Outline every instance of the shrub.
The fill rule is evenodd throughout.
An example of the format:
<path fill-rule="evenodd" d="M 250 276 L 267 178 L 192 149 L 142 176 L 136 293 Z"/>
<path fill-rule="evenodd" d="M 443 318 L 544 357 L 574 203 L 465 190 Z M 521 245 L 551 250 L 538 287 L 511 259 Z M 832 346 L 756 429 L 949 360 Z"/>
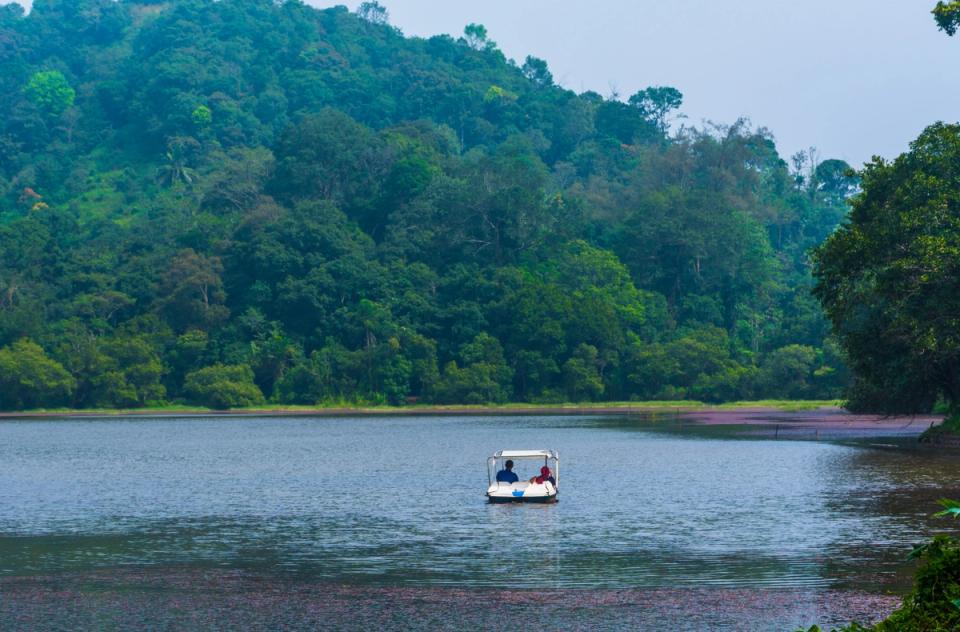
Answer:
<path fill-rule="evenodd" d="M 188 374 L 183 387 L 191 402 L 217 409 L 262 405 L 265 401 L 263 394 L 254 382 L 254 373 L 248 365 L 230 365 L 216 364 Z"/>
<path fill-rule="evenodd" d="M 76 386 L 76 381 L 61 364 L 49 358 L 41 347 L 31 341 L 24 339 L 0 350 L 0 408 L 11 410 L 20 410 L 29 408 L 62 406 L 68 402 Z"/>

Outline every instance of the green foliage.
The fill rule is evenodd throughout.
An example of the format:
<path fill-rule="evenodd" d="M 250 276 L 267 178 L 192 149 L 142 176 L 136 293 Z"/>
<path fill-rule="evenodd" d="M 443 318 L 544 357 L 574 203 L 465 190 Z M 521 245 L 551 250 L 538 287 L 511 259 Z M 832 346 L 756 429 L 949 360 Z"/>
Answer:
<path fill-rule="evenodd" d="M 507 401 L 509 394 L 508 388 L 512 377 L 512 372 L 505 362 L 501 345 L 495 338 L 484 333 L 479 335 L 461 349 L 459 356 L 462 364 L 462 368 L 453 360 L 447 365 L 435 388 L 435 399 L 441 403 L 463 403 L 468 404 L 501 403 Z"/>
<path fill-rule="evenodd" d="M 912 590 L 904 599 L 901 607 L 887 618 L 871 629 L 877 632 L 944 632 L 960 628 L 960 540 L 953 536 L 937 535 L 928 543 L 915 547 L 909 558 L 922 560 L 916 573 Z M 937 517 L 951 516 L 960 517 L 960 502 L 948 499 L 942 499 L 937 502 L 945 509 L 933 515 Z"/>
<path fill-rule="evenodd" d="M 213 117 L 211 109 L 205 105 L 199 105 L 192 111 L 191 118 L 195 126 L 199 128 L 203 128 L 208 126 L 212 123 Z"/>
<path fill-rule="evenodd" d="M 934 517 L 942 517 L 951 516 L 955 518 L 960 518 L 960 502 L 953 500 L 944 498 L 937 501 L 944 509 L 941 511 L 934 514 Z"/>
<path fill-rule="evenodd" d="M 190 402 L 216 409 L 224 409 L 262 405 L 266 402 L 262 393 L 253 381 L 254 375 L 252 369 L 245 365 L 230 365 L 216 364 L 193 372 L 187 375 L 184 385 L 184 390 Z"/>
<path fill-rule="evenodd" d="M 496 43 L 488 39 L 488 33 L 486 27 L 481 24 L 471 23 L 464 28 L 464 33 L 463 40 L 466 45 L 474 50 L 491 50 L 496 47 Z"/>
<path fill-rule="evenodd" d="M 636 339 L 631 346 L 626 363 L 628 377 L 641 399 L 681 399 L 687 397 L 713 402 L 747 399 L 750 392 L 750 383 L 754 371 L 741 365 L 732 358 L 730 352 L 730 341 L 726 332 L 722 328 L 710 326 L 689 330 L 670 342 L 648 344 Z"/>
<path fill-rule="evenodd" d="M 575 350 L 573 355 L 563 366 L 563 371 L 568 401 L 599 400 L 604 393 L 604 385 L 599 370 L 600 366 L 597 349 L 591 345 L 581 344 Z"/>
<path fill-rule="evenodd" d="M 169 187 L 179 184 L 191 185 L 196 178 L 196 170 L 190 166 L 193 156 L 199 148 L 199 144 L 195 139 L 188 137 L 176 137 L 169 141 L 166 153 L 164 155 L 165 161 L 158 169 L 158 178 Z"/>
<path fill-rule="evenodd" d="M 310 358 L 300 360 L 286 371 L 276 385 L 277 397 L 282 403 L 302 405 L 315 405 L 332 398 L 330 387 L 332 380 L 331 367 L 324 355 L 319 352 L 314 352 Z"/>
<path fill-rule="evenodd" d="M 548 68 L 547 62 L 539 58 L 528 55 L 522 67 L 522 71 L 526 77 L 537 85 L 543 87 L 548 87 L 553 85 L 553 77 Z"/>
<path fill-rule="evenodd" d="M 852 624 L 838 628 L 831 628 L 831 632 L 867 632 L 873 628 L 864 627 L 856 623 L 852 623 Z M 796 632 L 824 632 L 824 630 L 816 625 L 814 625 L 805 630 L 799 630 Z"/>
<path fill-rule="evenodd" d="M 32 75 L 24 88 L 24 94 L 41 111 L 52 116 L 59 116 L 67 109 L 73 105 L 77 93 L 69 84 L 63 73 L 57 70 L 39 71 Z"/>
<path fill-rule="evenodd" d="M 90 336 L 85 332 L 75 332 L 64 334 L 65 342 L 59 350 L 59 356 L 63 358 L 65 365 L 77 379 L 73 405 L 80 408 L 134 408 L 163 402 L 167 391 L 162 383 L 164 368 L 158 353 L 146 337 L 121 333 L 109 338 L 98 338 Z"/>
<path fill-rule="evenodd" d="M 40 346 L 24 338 L 0 350 L 0 407 L 4 410 L 14 410 L 44 407 L 56 407 L 66 405 L 76 385 L 76 380 L 57 362 L 49 358 Z"/>
<path fill-rule="evenodd" d="M 953 536 L 937 534 L 932 540 L 915 547 L 907 559 L 922 561 L 916 572 L 912 590 L 903 600 L 901 606 L 886 619 L 873 626 L 866 627 L 853 623 L 833 632 L 947 632 L 960 629 L 960 540 Z M 946 509 L 934 514 L 935 517 L 953 516 L 960 517 L 960 502 L 948 499 L 942 499 L 937 502 Z M 820 632 L 819 626 L 812 626 L 808 632 Z"/>
<path fill-rule="evenodd" d="M 947 2 L 939 1 L 933 10 L 933 14 L 938 27 L 950 36 L 954 36 L 960 26 L 960 1 L 953 0 Z"/>
<path fill-rule="evenodd" d="M 222 265 L 219 258 L 202 256 L 191 249 L 185 249 L 174 254 L 168 262 L 160 283 L 161 298 L 157 302 L 170 324 L 179 330 L 184 331 L 194 328 L 205 329 L 222 322 L 228 315 L 228 309 L 222 304 L 225 296 L 221 279 Z"/>
<path fill-rule="evenodd" d="M 960 403 L 960 340 L 956 335 L 960 322 L 960 214 L 960 126 L 937 124 L 927 129 L 911 146 L 911 150 L 890 163 L 877 158 L 861 172 L 863 191 L 853 202 L 849 223 L 841 227 L 815 254 L 816 292 L 834 326 L 836 335 L 851 360 L 857 379 L 851 403 L 856 407 L 895 413 L 927 412 L 942 397 L 954 411 Z"/>
<path fill-rule="evenodd" d="M 649 87 L 636 93 L 630 97 L 629 103 L 640 111 L 644 117 L 654 123 L 662 133 L 666 133 L 668 126 L 668 117 L 671 112 L 677 109 L 682 105 L 683 99 L 682 93 L 675 88 L 667 86 Z"/>
<path fill-rule="evenodd" d="M 766 356 L 757 376 L 757 391 L 762 394 L 777 392 L 789 399 L 806 399 L 808 393 L 813 387 L 813 373 L 816 365 L 817 357 L 816 351 L 810 347 L 799 345 L 791 345 L 773 351 Z"/>
<path fill-rule="evenodd" d="M 840 160 L 832 159 L 821 162 L 813 171 L 814 176 L 813 183 L 817 190 L 825 194 L 825 200 L 832 206 L 842 206 L 849 197 L 854 194 L 859 185 L 859 178 L 847 162 Z"/>
<path fill-rule="evenodd" d="M 520 66 L 505 58 L 482 25 L 468 24 L 462 37 L 407 38 L 389 25 L 387 11 L 376 1 L 318 11 L 301 2 L 172 0 L 165 2 L 36 2 L 29 14 L 8 10 L 0 26 L 0 346 L 26 338 L 39 341 L 76 385 L 4 402 L 10 408 L 56 401 L 79 407 L 133 407 L 187 399 L 227 406 L 267 400 L 279 404 L 629 400 L 663 397 L 717 402 L 758 396 L 835 398 L 848 377 L 821 309 L 810 295 L 807 252 L 835 229 L 859 183 L 841 160 L 817 162 L 805 153 L 791 172 L 768 134 L 744 123 L 667 131 L 683 102 L 678 89 L 649 87 L 625 101 L 556 86 L 546 61 L 530 55 Z"/>
<path fill-rule="evenodd" d="M 357 13 L 359 17 L 373 24 L 382 25 L 386 25 L 389 21 L 389 14 L 386 8 L 375 1 L 364 1 L 358 6 Z"/>

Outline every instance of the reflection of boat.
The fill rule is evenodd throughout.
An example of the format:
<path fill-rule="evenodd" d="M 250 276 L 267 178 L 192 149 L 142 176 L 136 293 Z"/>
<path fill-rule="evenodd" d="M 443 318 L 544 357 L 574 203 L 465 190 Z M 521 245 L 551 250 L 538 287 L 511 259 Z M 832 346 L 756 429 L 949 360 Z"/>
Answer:
<path fill-rule="evenodd" d="M 525 502 L 532 503 L 553 503 L 558 501 L 559 471 L 559 453 L 552 450 L 501 450 L 488 458 L 488 479 L 489 485 L 486 495 L 491 503 Z M 548 480 L 538 483 L 521 478 L 518 482 L 510 483 L 495 480 L 495 474 L 503 468 L 507 460 L 531 463 L 535 464 L 538 473 L 541 465 L 550 467 L 556 484 Z"/>

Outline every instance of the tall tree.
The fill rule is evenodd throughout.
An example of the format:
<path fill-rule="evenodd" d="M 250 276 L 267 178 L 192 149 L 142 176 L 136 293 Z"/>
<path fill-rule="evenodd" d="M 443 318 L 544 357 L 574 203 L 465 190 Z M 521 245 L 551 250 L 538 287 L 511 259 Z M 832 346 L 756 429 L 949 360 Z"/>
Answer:
<path fill-rule="evenodd" d="M 470 23 L 464 29 L 464 33 L 462 41 L 473 50 L 491 50 L 496 47 L 496 43 L 488 38 L 488 33 L 485 25 L 474 23 Z"/>
<path fill-rule="evenodd" d="M 365 1 L 360 4 L 357 10 L 357 14 L 363 19 L 373 24 L 382 25 L 388 24 L 389 20 L 389 14 L 386 8 L 376 1 Z"/>
<path fill-rule="evenodd" d="M 669 117 L 671 113 L 679 108 L 683 102 L 683 94 L 675 88 L 667 86 L 659 87 L 649 87 L 632 95 L 629 100 L 630 105 L 636 108 L 649 120 L 656 124 L 661 133 L 666 133 L 669 127 Z"/>
<path fill-rule="evenodd" d="M 169 262 L 161 283 L 161 296 L 158 300 L 159 305 L 174 326 L 182 332 L 192 328 L 208 328 L 223 321 L 230 312 L 223 304 L 226 298 L 221 277 L 223 266 L 219 258 L 203 256 L 191 249 L 185 249 L 173 256 Z"/>
<path fill-rule="evenodd" d="M 863 192 L 853 200 L 850 219 L 815 252 L 816 295 L 820 298 L 859 380 L 852 404 L 857 407 L 878 409 L 893 413 L 927 412 L 938 398 L 945 398 L 954 414 L 960 412 L 960 228 L 960 125 L 937 124 L 926 129 L 909 150 L 891 163 L 877 158 L 861 171 Z"/>
<path fill-rule="evenodd" d="M 547 87 L 553 85 L 553 77 L 548 68 L 547 62 L 541 59 L 531 56 L 527 56 L 522 68 L 524 75 L 540 87 Z"/>

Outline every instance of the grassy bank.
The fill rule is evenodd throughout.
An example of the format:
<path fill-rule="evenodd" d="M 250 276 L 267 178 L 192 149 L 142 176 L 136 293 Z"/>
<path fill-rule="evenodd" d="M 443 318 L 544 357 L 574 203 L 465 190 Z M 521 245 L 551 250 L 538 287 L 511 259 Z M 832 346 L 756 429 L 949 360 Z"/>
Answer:
<path fill-rule="evenodd" d="M 197 406 L 177 405 L 131 409 L 42 409 L 23 411 L 5 411 L 0 415 L 8 417 L 135 415 L 139 416 L 209 414 L 322 415 L 376 414 L 391 415 L 496 414 L 554 414 L 675 412 L 758 409 L 791 412 L 829 407 L 840 407 L 842 402 L 831 400 L 764 400 L 737 402 L 713 405 L 695 401 L 596 402 L 551 404 L 515 403 L 488 405 L 437 405 L 373 406 L 340 404 L 309 406 L 288 406 L 236 408 L 227 410 L 216 410 Z"/>

